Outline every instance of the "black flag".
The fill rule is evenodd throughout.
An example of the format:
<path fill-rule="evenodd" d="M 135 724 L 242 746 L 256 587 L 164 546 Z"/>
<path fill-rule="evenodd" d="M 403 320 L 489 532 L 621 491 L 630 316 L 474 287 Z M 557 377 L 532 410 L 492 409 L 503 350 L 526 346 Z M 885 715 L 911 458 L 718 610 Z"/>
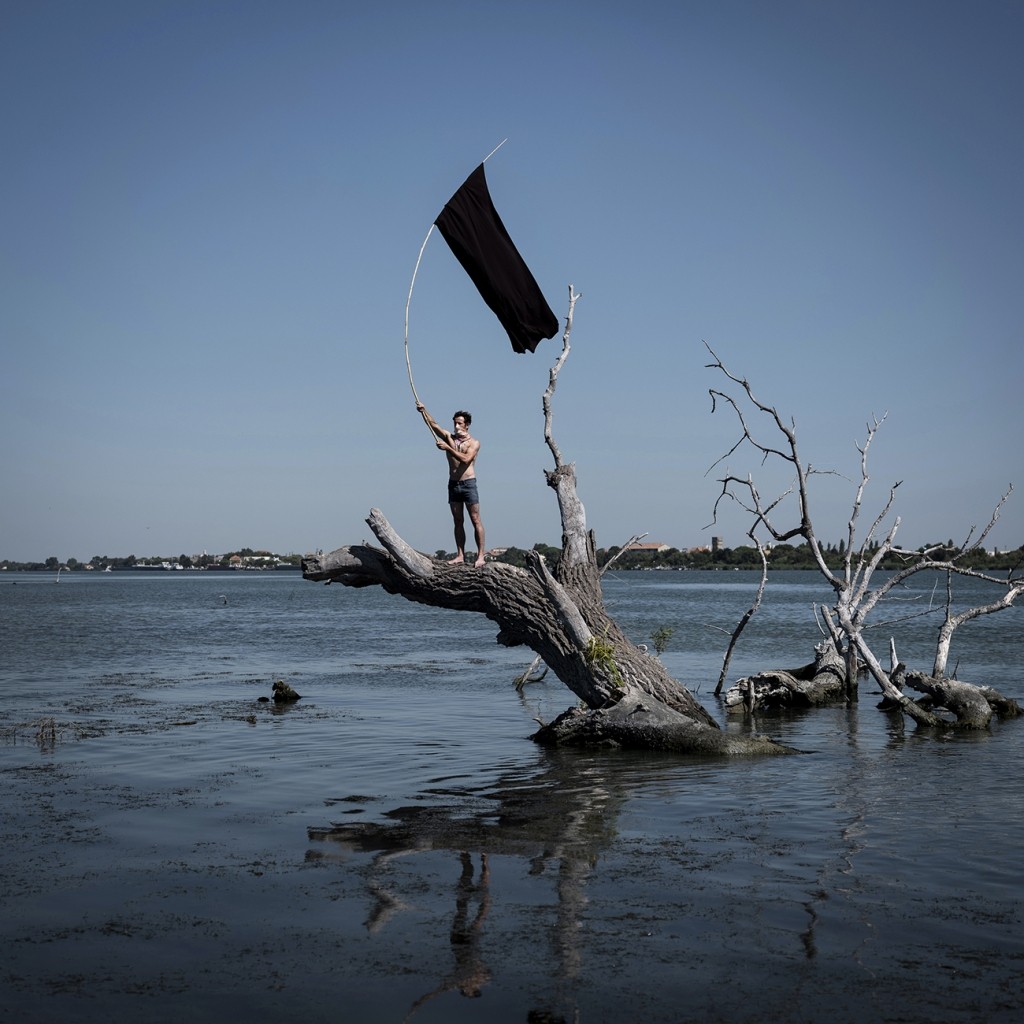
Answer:
<path fill-rule="evenodd" d="M 486 182 L 483 164 L 480 164 L 447 203 L 435 223 L 454 254 L 476 286 L 483 299 L 499 319 L 517 353 L 533 352 L 540 340 L 553 337 L 557 332 L 559 324 L 529 269 L 516 248 L 493 205 Z"/>

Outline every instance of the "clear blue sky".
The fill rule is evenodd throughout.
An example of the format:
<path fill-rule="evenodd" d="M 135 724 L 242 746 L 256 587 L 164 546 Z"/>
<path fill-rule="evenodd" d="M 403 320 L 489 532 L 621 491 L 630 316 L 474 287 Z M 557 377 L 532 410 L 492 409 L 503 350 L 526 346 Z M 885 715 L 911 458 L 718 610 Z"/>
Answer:
<path fill-rule="evenodd" d="M 706 469 L 733 444 L 735 423 L 710 411 L 704 340 L 786 416 L 795 418 L 805 459 L 848 478 L 821 477 L 814 519 L 824 539 L 843 537 L 867 419 L 889 414 L 874 444 L 864 518 L 870 520 L 897 479 L 903 543 L 964 538 L 1012 483 L 1018 487 L 990 540 L 1005 549 L 1024 543 L 1021 398 L 1024 381 L 1024 5 L 1019 2 L 516 2 L 61 2 L 6 0 L 0 10 L 0 339 L 0 557 L 27 559 L 218 552 L 243 546 L 294 553 L 364 540 L 368 509 L 379 506 L 407 541 L 426 551 L 452 546 L 443 465 L 413 407 L 403 349 L 405 302 L 418 250 L 435 216 L 475 164 L 507 137 L 486 168 L 495 205 L 557 315 L 565 316 L 569 282 L 579 291 L 570 357 L 559 378 L 553 428 L 602 547 L 638 534 L 684 548 L 720 534 L 730 546 L 744 542 L 745 520 L 734 511 L 707 530 L 718 485 Z M 541 400 L 558 339 L 518 356 L 435 230 L 425 252 L 411 305 L 410 354 L 417 392 L 441 422 L 465 406 L 483 445 L 478 470 L 488 547 L 560 542 L 556 504 L 546 485 Z M 762 471 L 752 456 L 733 456 L 732 472 Z"/>

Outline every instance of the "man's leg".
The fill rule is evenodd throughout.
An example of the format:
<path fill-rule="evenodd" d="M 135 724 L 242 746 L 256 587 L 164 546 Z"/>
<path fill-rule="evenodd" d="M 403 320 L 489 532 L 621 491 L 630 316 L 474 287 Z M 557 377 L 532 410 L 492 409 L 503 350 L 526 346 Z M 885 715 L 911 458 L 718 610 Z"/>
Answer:
<path fill-rule="evenodd" d="M 477 548 L 477 557 L 475 563 L 477 567 L 484 565 L 485 561 L 485 554 L 484 529 L 480 513 L 480 508 L 479 504 L 475 503 L 468 506 L 469 515 L 474 528 L 474 532 Z"/>
<path fill-rule="evenodd" d="M 456 547 L 456 557 L 450 560 L 450 564 L 456 564 L 463 563 L 465 559 L 465 550 L 466 534 L 464 522 L 464 502 L 450 502 L 450 508 L 452 513 L 454 525 L 454 535 Z"/>

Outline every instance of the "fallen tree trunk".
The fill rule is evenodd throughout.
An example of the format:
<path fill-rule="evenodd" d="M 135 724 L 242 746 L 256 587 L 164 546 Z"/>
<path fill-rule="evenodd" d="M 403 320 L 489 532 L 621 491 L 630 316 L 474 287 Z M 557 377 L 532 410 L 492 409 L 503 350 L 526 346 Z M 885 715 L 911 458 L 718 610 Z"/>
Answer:
<path fill-rule="evenodd" d="M 883 693 L 883 699 L 878 706 L 882 711 L 897 711 L 909 717 L 920 726 L 933 729 L 981 730 L 988 728 L 993 717 L 1012 718 L 1020 716 L 1023 712 L 1015 700 L 1005 697 L 993 688 L 907 670 L 906 665 L 897 659 L 895 640 L 890 639 L 890 671 L 886 674 L 877 663 L 869 666 Z M 925 695 L 916 701 L 902 692 L 904 685 Z"/>
<path fill-rule="evenodd" d="M 604 609 L 592 541 L 588 540 L 586 563 L 553 575 L 540 555 L 533 555 L 529 570 L 493 561 L 480 568 L 449 564 L 414 550 L 396 534 L 380 510 L 372 510 L 367 522 L 385 548 L 362 545 L 345 546 L 325 555 L 307 555 L 303 560 L 303 578 L 358 587 L 375 585 L 409 600 L 438 607 L 481 613 L 498 625 L 497 641 L 506 646 L 528 645 L 589 710 L 574 709 L 533 736 L 537 743 L 571 745 L 600 744 L 716 755 L 774 754 L 793 751 L 763 738 L 728 735 L 686 689 L 669 676 L 661 661 L 632 644 Z"/>
<path fill-rule="evenodd" d="M 774 755 L 795 752 L 791 749 L 764 736 L 737 736 L 715 727 L 680 716 L 641 692 L 625 697 L 609 708 L 586 713 L 579 709 L 569 709 L 533 736 L 541 744 L 587 747 L 597 746 L 648 749 L 707 755 Z"/>
<path fill-rule="evenodd" d="M 816 656 L 813 662 L 798 669 L 786 670 L 767 670 L 739 680 L 728 690 L 723 698 L 728 712 L 753 712 L 776 708 L 804 708 L 846 701 L 847 688 L 847 666 L 844 658 L 830 639 L 815 647 Z"/>
<path fill-rule="evenodd" d="M 551 433 L 551 402 L 559 371 L 568 354 L 574 306 L 578 296 L 569 285 L 570 300 L 561 354 L 550 372 L 544 397 L 545 437 L 556 467 L 546 473 L 546 482 L 556 492 L 562 528 L 562 549 L 554 571 L 538 553 L 531 552 L 527 569 L 493 562 L 477 567 L 441 562 L 411 548 L 377 509 L 372 509 L 367 522 L 384 549 L 363 544 L 342 547 L 326 555 L 306 555 L 302 564 L 304 578 L 360 587 L 374 585 L 412 601 L 439 607 L 481 613 L 499 626 L 497 641 L 505 646 L 529 646 L 589 710 L 573 712 L 560 728 L 543 727 L 535 737 L 539 742 L 578 743 L 585 737 L 601 736 L 619 745 L 710 754 L 760 754 L 792 751 L 753 737 L 724 737 L 718 723 L 666 670 L 661 661 L 635 646 L 605 611 L 593 535 L 587 528 L 585 512 L 577 493 L 574 464 L 565 463 Z"/>
<path fill-rule="evenodd" d="M 414 550 L 396 533 L 380 511 L 375 509 L 366 520 L 384 548 L 353 544 L 322 555 L 307 555 L 303 560 L 303 578 L 359 587 L 376 585 L 412 601 L 455 610 L 479 612 L 498 625 L 497 641 L 506 646 L 524 645 L 535 651 L 566 686 L 592 711 L 577 710 L 540 730 L 534 737 L 538 742 L 571 745 L 611 742 L 618 746 L 726 755 L 790 752 L 785 748 L 760 738 L 725 735 L 712 717 L 683 686 L 669 676 L 661 661 L 632 644 L 604 609 L 592 540 L 588 538 L 584 563 L 553 574 L 539 555 L 532 556 L 529 570 L 493 561 L 480 568 L 449 564 Z M 637 708 L 643 708 L 643 719 L 637 718 Z"/>
<path fill-rule="evenodd" d="M 1005 697 L 990 687 L 981 686 L 961 681 L 933 677 L 920 672 L 911 671 L 904 674 L 902 679 L 908 687 L 926 695 L 914 703 L 930 712 L 939 720 L 937 724 L 947 725 L 952 724 L 959 730 L 979 730 L 988 728 L 993 717 L 1007 718 L 1020 716 L 1021 710 L 1016 701 Z M 940 714 L 943 710 L 952 718 L 943 718 Z"/>
<path fill-rule="evenodd" d="M 385 550 L 363 545 L 343 547 L 326 555 L 307 555 L 302 562 L 305 579 L 338 582 L 355 587 L 374 585 L 412 601 L 449 609 L 480 612 L 500 626 L 496 640 L 507 647 L 526 645 L 542 657 L 547 666 L 589 707 L 608 707 L 630 689 L 642 690 L 680 713 L 715 729 L 718 725 L 690 693 L 668 675 L 662 663 L 634 646 L 605 612 L 596 581 L 580 570 L 567 574 L 572 578 L 563 583 L 554 577 L 540 556 L 533 555 L 530 571 L 494 561 L 478 569 L 464 565 L 452 565 L 412 550 L 395 532 L 381 512 L 375 509 L 366 521 L 385 546 Z"/>
<path fill-rule="evenodd" d="M 879 707 L 887 711 L 897 711 L 908 716 L 920 726 L 937 729 L 980 730 L 988 728 L 993 718 L 1013 718 L 1023 714 L 1018 704 L 992 688 L 907 670 L 903 663 L 896 663 L 890 674 L 881 673 L 879 681 L 884 697 Z M 797 669 L 764 671 L 739 680 L 726 692 L 724 700 L 728 713 L 754 712 L 777 708 L 815 707 L 846 701 L 846 662 L 830 639 L 817 646 L 815 662 Z M 915 700 L 901 692 L 904 686 L 924 694 L 922 698 Z"/>

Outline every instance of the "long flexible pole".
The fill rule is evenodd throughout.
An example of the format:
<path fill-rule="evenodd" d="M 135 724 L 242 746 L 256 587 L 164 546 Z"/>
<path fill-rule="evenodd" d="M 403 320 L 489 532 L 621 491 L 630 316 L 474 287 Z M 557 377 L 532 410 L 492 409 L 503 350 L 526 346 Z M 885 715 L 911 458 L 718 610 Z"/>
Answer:
<path fill-rule="evenodd" d="M 409 353 L 409 311 L 416 278 L 426 245 L 436 225 L 432 224 L 420 248 L 410 283 L 405 310 L 405 329 L 404 340 L 405 356 L 409 381 L 412 392 L 417 405 L 421 404 L 416 389 L 413 378 Z M 487 155 L 482 162 L 486 162 L 507 141 L 507 137 Z"/>
<path fill-rule="evenodd" d="M 409 354 L 409 312 L 415 281 L 425 248 L 436 225 L 432 224 L 420 248 L 409 289 L 405 310 L 405 355 L 410 386 L 415 400 L 419 405 L 419 399 L 413 379 Z"/>

